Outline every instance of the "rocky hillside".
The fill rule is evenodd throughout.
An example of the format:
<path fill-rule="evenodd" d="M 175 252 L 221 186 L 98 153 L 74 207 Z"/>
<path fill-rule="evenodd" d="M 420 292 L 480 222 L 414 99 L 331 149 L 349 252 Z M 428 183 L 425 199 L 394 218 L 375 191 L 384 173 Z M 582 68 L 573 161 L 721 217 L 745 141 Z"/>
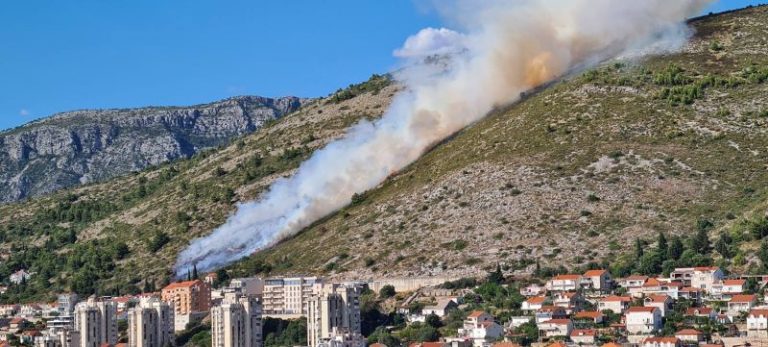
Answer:
<path fill-rule="evenodd" d="M 700 229 L 709 230 L 711 238 L 729 234 L 729 256 L 716 259 L 732 271 L 747 271 L 756 263 L 756 242 L 768 233 L 768 88 L 768 8 L 762 7 L 699 19 L 691 23 L 697 34 L 683 52 L 633 61 L 615 61 L 558 82 L 516 104 L 498 111 L 433 148 L 415 163 L 359 197 L 351 205 L 309 227 L 297 235 L 228 268 L 232 275 L 307 273 L 341 277 L 420 275 L 439 274 L 451 276 L 476 275 L 500 262 L 511 272 L 530 273 L 535 264 L 576 266 L 598 261 L 615 267 L 632 260 L 624 255 L 636 238 L 652 239 L 656 234 L 685 235 Z M 12 286 L 0 300 L 34 299 L 56 290 L 71 289 L 81 293 L 133 292 L 166 283 L 176 256 L 193 238 L 204 235 L 223 222 L 237 203 L 256 198 L 277 178 L 288 175 L 316 149 L 341 136 L 352 123 L 381 116 L 399 87 L 376 75 L 371 80 L 304 105 L 301 109 L 227 146 L 127 176 L 0 207 L 0 281 L 21 267 L 37 273 L 24 289 Z"/>
<path fill-rule="evenodd" d="M 457 135 L 340 212 L 321 221 L 299 234 L 235 267 L 243 273 L 290 266 L 290 270 L 340 276 L 473 275 L 501 263 L 521 274 L 532 270 L 537 259 L 543 265 L 574 267 L 592 262 L 616 265 L 627 260 L 622 253 L 637 237 L 652 240 L 659 231 L 672 235 L 691 234 L 699 228 L 714 227 L 709 236 L 721 232 L 742 243 L 734 244 L 732 259 L 720 259 L 733 271 L 747 271 L 756 261 L 753 241 L 768 227 L 766 218 L 768 189 L 768 6 L 698 19 L 691 23 L 697 35 L 681 53 L 632 61 L 615 61 L 560 82 L 488 117 Z"/>
<path fill-rule="evenodd" d="M 0 134 L 0 203 L 20 200 L 32 196 L 37 196 L 75 185 L 96 182 L 181 158 L 188 158 L 202 149 L 218 146 L 228 142 L 236 137 L 253 132 L 265 124 L 299 108 L 305 100 L 293 97 L 275 99 L 260 97 L 246 96 L 228 99 L 208 104 L 189 107 L 153 107 L 134 109 L 90 110 L 61 113 Z"/>

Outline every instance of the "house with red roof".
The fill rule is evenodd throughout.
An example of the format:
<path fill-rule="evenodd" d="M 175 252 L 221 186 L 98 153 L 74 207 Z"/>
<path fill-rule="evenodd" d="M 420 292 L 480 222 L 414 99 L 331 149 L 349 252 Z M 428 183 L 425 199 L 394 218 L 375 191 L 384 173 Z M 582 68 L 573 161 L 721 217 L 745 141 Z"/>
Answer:
<path fill-rule="evenodd" d="M 609 292 L 612 288 L 612 279 L 609 272 L 603 269 L 598 270 L 589 270 L 585 272 L 582 276 L 584 282 L 588 282 L 589 288 L 593 290 L 603 292 Z"/>
<path fill-rule="evenodd" d="M 521 305 L 521 309 L 527 311 L 535 311 L 541 309 L 549 301 L 547 297 L 543 296 L 535 296 L 537 297 L 532 297 L 524 301 Z"/>
<path fill-rule="evenodd" d="M 490 342 L 494 341 L 503 336 L 503 327 L 495 322 L 493 316 L 483 311 L 472 311 L 465 320 L 462 328 L 458 329 L 458 336 L 461 338 L 471 340 L 474 347 L 481 347 Z"/>
<path fill-rule="evenodd" d="M 543 306 L 542 308 L 536 311 L 535 316 L 535 321 L 537 324 L 546 321 L 554 319 L 564 319 L 568 316 L 566 311 L 564 308 L 555 306 Z"/>
<path fill-rule="evenodd" d="M 762 308 L 760 309 L 754 309 L 750 310 L 749 314 L 746 321 L 747 325 L 747 335 L 750 337 L 764 338 L 768 338 L 768 308 Z"/>
<path fill-rule="evenodd" d="M 555 306 L 561 307 L 565 308 L 567 313 L 580 310 L 583 299 L 581 295 L 577 292 L 558 292 L 553 295 L 553 302 Z"/>
<path fill-rule="evenodd" d="M 705 317 L 714 320 L 718 313 L 713 309 L 709 307 L 691 307 L 686 310 L 685 315 L 689 317 Z"/>
<path fill-rule="evenodd" d="M 682 282 L 685 286 L 689 286 L 694 288 L 701 289 L 707 292 L 711 291 L 713 286 L 723 280 L 725 276 L 723 272 L 719 267 L 713 266 L 707 267 L 698 267 L 676 268 L 670 275 L 670 279 Z"/>
<path fill-rule="evenodd" d="M 554 277 L 548 281 L 546 286 L 548 290 L 555 291 L 575 291 L 581 288 L 582 276 L 577 274 L 565 274 L 563 275 L 558 275 Z"/>
<path fill-rule="evenodd" d="M 641 347 L 680 347 L 680 340 L 675 337 L 648 337 L 642 341 Z"/>
<path fill-rule="evenodd" d="M 605 318 L 604 313 L 597 311 L 580 311 L 574 315 L 574 320 L 581 321 L 589 321 L 590 323 L 599 324 L 603 322 Z"/>
<path fill-rule="evenodd" d="M 737 316 L 741 313 L 748 312 L 756 305 L 757 299 L 756 295 L 750 294 L 736 294 L 738 295 L 733 295 L 727 304 L 727 312 L 729 316 Z"/>
<path fill-rule="evenodd" d="M 667 295 L 676 300 L 679 298 L 679 291 L 684 287 L 682 282 L 656 278 L 649 278 L 643 286 L 642 289 L 642 293 L 647 296 L 650 295 Z"/>
<path fill-rule="evenodd" d="M 574 329 L 570 334 L 569 339 L 574 343 L 581 345 L 595 345 L 597 338 L 597 331 L 593 329 Z"/>
<path fill-rule="evenodd" d="M 656 307 L 660 310 L 662 317 L 665 317 L 667 312 L 672 309 L 672 304 L 673 306 L 674 300 L 670 296 L 661 294 L 654 295 L 650 295 L 644 298 L 643 302 L 645 307 Z"/>
<path fill-rule="evenodd" d="M 746 280 L 742 279 L 725 279 L 720 282 L 713 285 L 709 295 L 716 299 L 729 299 L 734 295 L 743 293 L 746 285 Z"/>
<path fill-rule="evenodd" d="M 655 307 L 646 307 L 631 307 L 627 309 L 624 317 L 625 319 L 626 330 L 632 334 L 649 334 L 659 330 L 662 328 L 662 318 L 660 310 Z"/>
<path fill-rule="evenodd" d="M 704 341 L 704 335 L 702 332 L 695 329 L 683 329 L 675 333 L 675 337 L 682 342 L 694 343 L 698 344 L 700 342 Z"/>
<path fill-rule="evenodd" d="M 628 293 L 633 296 L 641 295 L 642 291 L 642 287 L 648 278 L 647 276 L 637 275 L 634 275 L 621 279 L 617 281 L 618 285 L 623 288 L 626 288 Z"/>

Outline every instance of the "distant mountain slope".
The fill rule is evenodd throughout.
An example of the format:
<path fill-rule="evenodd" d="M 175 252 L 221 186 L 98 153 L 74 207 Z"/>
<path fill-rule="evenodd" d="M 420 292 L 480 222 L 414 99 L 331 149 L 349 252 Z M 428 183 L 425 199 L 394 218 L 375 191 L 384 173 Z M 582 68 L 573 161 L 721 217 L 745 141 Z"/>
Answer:
<path fill-rule="evenodd" d="M 75 185 L 100 181 L 179 158 L 189 157 L 202 149 L 221 145 L 236 137 L 253 132 L 265 124 L 299 108 L 305 100 L 294 97 L 288 97 L 276 99 L 252 96 L 232 98 L 208 104 L 186 107 L 153 107 L 130 109 L 88 110 L 62 113 L 4 132 L 0 132 L 0 203 L 14 201 L 51 192 Z"/>

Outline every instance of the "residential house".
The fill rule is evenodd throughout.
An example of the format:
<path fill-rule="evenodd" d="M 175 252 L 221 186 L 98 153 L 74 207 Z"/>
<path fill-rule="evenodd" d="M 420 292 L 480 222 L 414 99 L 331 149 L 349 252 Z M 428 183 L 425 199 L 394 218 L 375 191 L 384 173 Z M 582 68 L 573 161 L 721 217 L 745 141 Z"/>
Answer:
<path fill-rule="evenodd" d="M 609 292 L 612 288 L 611 282 L 612 280 L 609 272 L 605 270 L 589 270 L 584 273 L 582 277 L 584 281 L 589 281 L 589 288 L 593 290 L 603 292 Z"/>
<path fill-rule="evenodd" d="M 581 275 L 573 274 L 565 274 L 556 276 L 547 282 L 547 289 L 554 291 L 574 291 L 580 288 L 582 277 Z"/>
<path fill-rule="evenodd" d="M 730 299 L 731 296 L 738 294 L 742 294 L 744 291 L 746 283 L 746 280 L 742 279 L 727 279 L 713 285 L 709 295 L 715 298 L 724 299 Z"/>
<path fill-rule="evenodd" d="M 679 298 L 679 292 L 683 287 L 683 283 L 676 281 L 670 281 L 664 280 L 657 278 L 649 278 L 643 286 L 642 291 L 643 295 L 647 296 L 652 295 L 666 295 L 671 297 L 676 300 Z"/>
<path fill-rule="evenodd" d="M 555 306 L 543 306 L 542 308 L 536 311 L 535 316 L 535 322 L 538 324 L 549 320 L 556 319 L 563 319 L 567 318 L 567 314 L 564 308 Z"/>
<path fill-rule="evenodd" d="M 642 294 L 642 288 L 644 284 L 648 278 L 647 276 L 637 275 L 634 275 L 618 280 L 619 287 L 626 288 L 628 293 L 632 296 L 638 296 Z"/>
<path fill-rule="evenodd" d="M 574 315 L 574 319 L 578 321 L 588 321 L 595 324 L 599 324 L 603 322 L 605 318 L 604 313 L 597 311 L 580 311 Z"/>
<path fill-rule="evenodd" d="M 496 323 L 494 321 L 493 317 L 485 312 L 481 311 L 474 311 L 468 315 L 467 319 L 464 321 L 463 328 L 458 329 L 458 335 L 464 338 L 471 339 L 474 347 L 482 347 L 490 342 L 495 340 L 503 336 L 503 327 Z"/>
<path fill-rule="evenodd" d="M 691 307 L 686 310 L 686 316 L 693 317 L 702 317 L 707 318 L 711 320 L 715 320 L 717 313 L 712 308 L 708 307 Z"/>
<path fill-rule="evenodd" d="M 747 334 L 749 337 L 768 338 L 768 308 L 762 308 L 760 309 L 752 309 L 747 317 Z"/>
<path fill-rule="evenodd" d="M 678 299 L 685 299 L 690 300 L 699 304 L 702 300 L 703 294 L 703 290 L 698 288 L 688 287 L 684 287 L 679 290 L 678 295 Z"/>
<path fill-rule="evenodd" d="M 546 293 L 546 287 L 541 286 L 537 284 L 532 284 L 527 286 L 520 289 L 520 294 L 527 297 L 538 296 Z"/>
<path fill-rule="evenodd" d="M 532 322 L 533 318 L 529 316 L 514 316 L 509 318 L 511 319 L 510 320 L 507 324 L 507 328 L 511 329 L 515 329 L 527 323 Z"/>
<path fill-rule="evenodd" d="M 209 273 L 208 273 L 203 277 L 203 281 L 208 284 L 212 286 L 213 286 L 215 282 L 216 282 L 218 277 L 217 273 L 213 272 Z"/>
<path fill-rule="evenodd" d="M 697 344 L 704 341 L 704 335 L 702 332 L 695 329 L 684 329 L 675 333 L 675 337 L 682 342 L 693 343 Z"/>
<path fill-rule="evenodd" d="M 660 310 L 655 307 L 631 307 L 626 310 L 625 317 L 626 330 L 632 334 L 648 334 L 659 330 L 662 326 L 662 318 Z"/>
<path fill-rule="evenodd" d="M 597 334 L 596 330 L 592 329 L 576 329 L 571 332 L 569 337 L 572 342 L 581 345 L 594 345 L 596 341 Z"/>
<path fill-rule="evenodd" d="M 662 317 L 665 317 L 667 312 L 671 310 L 674 300 L 670 297 L 666 295 L 649 295 L 644 300 L 644 306 L 649 307 L 657 307 L 661 312 Z"/>
<path fill-rule="evenodd" d="M 538 324 L 539 336 L 549 338 L 556 337 L 569 337 L 573 329 L 573 322 L 569 319 L 552 319 Z"/>
<path fill-rule="evenodd" d="M 649 337 L 644 339 L 640 347 L 678 347 L 680 344 L 680 340 L 675 337 Z"/>
<path fill-rule="evenodd" d="M 9 324 L 9 330 L 13 332 L 21 330 L 25 328 L 29 325 L 29 321 L 28 321 L 24 318 L 20 317 L 16 317 L 12 319 L 11 320 Z"/>
<path fill-rule="evenodd" d="M 613 295 L 597 300 L 597 306 L 599 311 L 611 310 L 613 312 L 619 314 L 623 313 L 630 305 L 632 301 L 631 297 L 625 296 L 617 296 Z"/>
<path fill-rule="evenodd" d="M 457 300 L 451 299 L 439 299 L 436 305 L 432 305 L 426 306 L 422 309 L 422 315 L 427 316 L 433 314 L 441 318 L 447 315 L 450 311 L 458 308 Z"/>
<path fill-rule="evenodd" d="M 525 311 L 535 311 L 541 309 L 547 302 L 549 298 L 542 296 L 535 296 L 537 297 L 532 297 L 524 301 L 521 305 L 521 309 Z"/>
<path fill-rule="evenodd" d="M 575 292 L 557 292 L 553 298 L 554 305 L 556 306 L 565 308 L 567 313 L 580 310 L 582 298 L 579 293 Z"/>
<path fill-rule="evenodd" d="M 727 311 L 730 316 L 736 316 L 741 313 L 750 311 L 756 304 L 757 300 L 756 295 L 748 294 L 740 294 L 736 295 L 733 295 L 727 304 Z"/>

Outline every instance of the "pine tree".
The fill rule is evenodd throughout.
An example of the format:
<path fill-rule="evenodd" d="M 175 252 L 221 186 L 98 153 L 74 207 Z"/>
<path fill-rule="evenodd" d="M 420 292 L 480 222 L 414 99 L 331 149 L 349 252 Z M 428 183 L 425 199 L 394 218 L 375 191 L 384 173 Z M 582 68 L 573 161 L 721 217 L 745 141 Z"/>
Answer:
<path fill-rule="evenodd" d="M 668 247 L 668 242 L 663 232 L 659 232 L 657 244 L 657 249 L 659 257 L 662 262 L 667 259 Z"/>
<path fill-rule="evenodd" d="M 710 242 L 708 234 L 708 228 L 699 228 L 697 232 L 691 240 L 691 249 L 695 251 L 696 253 L 700 254 L 704 254 L 708 253 L 711 248 Z"/>
<path fill-rule="evenodd" d="M 684 246 L 682 240 L 679 236 L 674 236 L 670 245 L 668 248 L 667 259 L 674 260 L 678 260 L 681 256 L 684 250 Z"/>
<path fill-rule="evenodd" d="M 762 263 L 763 267 L 764 270 L 768 269 L 768 241 L 763 241 L 761 244 L 758 254 L 758 257 Z"/>
<path fill-rule="evenodd" d="M 639 259 L 643 257 L 644 253 L 644 243 L 639 238 L 635 238 L 635 258 L 639 260 Z"/>
<path fill-rule="evenodd" d="M 714 246 L 716 251 L 724 258 L 729 259 L 731 256 L 730 248 L 729 246 L 730 242 L 730 238 L 724 233 L 722 233 L 717 241 Z"/>

